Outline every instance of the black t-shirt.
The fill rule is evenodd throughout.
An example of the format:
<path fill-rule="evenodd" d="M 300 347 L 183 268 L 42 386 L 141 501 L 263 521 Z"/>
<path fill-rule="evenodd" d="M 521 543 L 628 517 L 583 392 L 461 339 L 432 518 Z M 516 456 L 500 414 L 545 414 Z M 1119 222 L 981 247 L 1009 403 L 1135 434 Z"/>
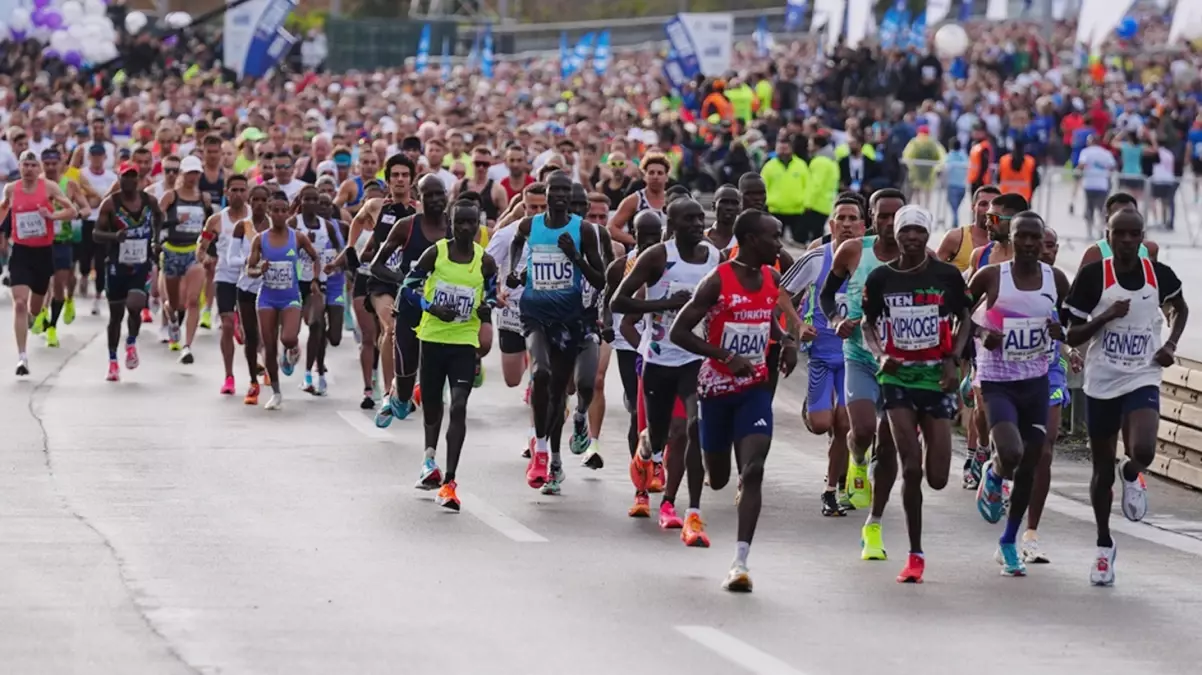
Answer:
<path fill-rule="evenodd" d="M 415 209 L 400 203 L 391 203 L 383 206 L 377 218 L 372 234 L 372 238 L 376 244 L 375 248 L 377 252 L 382 248 L 392 229 L 399 221 L 415 213 Z M 379 280 L 374 280 L 377 284 L 391 285 L 386 282 Z M 402 249 L 398 249 L 394 255 L 399 255 Z"/>
<path fill-rule="evenodd" d="M 1099 303 L 1104 289 L 1104 260 L 1088 264 L 1079 270 L 1072 284 L 1062 312 L 1062 320 L 1066 322 L 1075 321 L 1079 323 L 1087 320 Z M 1156 279 L 1160 305 L 1164 304 L 1181 293 L 1182 285 L 1174 271 L 1168 266 L 1158 262 L 1152 262 L 1153 268 Z M 1145 286 L 1144 267 L 1142 263 L 1129 270 L 1121 271 L 1116 268 L 1116 281 L 1124 289 L 1135 291 Z"/>

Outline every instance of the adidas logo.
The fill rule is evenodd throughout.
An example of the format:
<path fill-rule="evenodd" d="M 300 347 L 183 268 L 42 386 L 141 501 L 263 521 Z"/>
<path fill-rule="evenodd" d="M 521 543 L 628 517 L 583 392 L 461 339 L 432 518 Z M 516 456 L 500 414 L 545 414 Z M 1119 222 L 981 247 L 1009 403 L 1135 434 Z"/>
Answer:
<path fill-rule="evenodd" d="M 753 426 L 756 427 L 765 427 L 768 425 L 767 424 L 765 420 L 761 418 L 755 422 Z"/>

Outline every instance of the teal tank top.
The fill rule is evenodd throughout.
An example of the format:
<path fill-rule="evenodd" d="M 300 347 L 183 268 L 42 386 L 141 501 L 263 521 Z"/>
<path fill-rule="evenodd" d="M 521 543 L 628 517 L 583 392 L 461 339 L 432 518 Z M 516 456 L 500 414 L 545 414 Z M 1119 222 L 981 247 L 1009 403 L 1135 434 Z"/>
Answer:
<path fill-rule="evenodd" d="M 1113 252 L 1108 242 L 1104 239 L 1103 239 L 1096 242 L 1103 260 L 1113 257 Z M 1146 259 L 1150 257 L 1146 245 L 1141 243 L 1139 251 L 1139 257 L 1142 259 Z"/>
<path fill-rule="evenodd" d="M 884 263 L 875 255 L 874 248 L 877 235 L 862 237 L 862 251 L 860 260 L 855 271 L 847 281 L 847 319 L 863 318 L 862 300 L 865 283 L 869 274 Z M 851 335 L 843 344 L 845 358 L 876 366 L 877 360 L 863 345 L 862 327 L 857 327 Z"/>

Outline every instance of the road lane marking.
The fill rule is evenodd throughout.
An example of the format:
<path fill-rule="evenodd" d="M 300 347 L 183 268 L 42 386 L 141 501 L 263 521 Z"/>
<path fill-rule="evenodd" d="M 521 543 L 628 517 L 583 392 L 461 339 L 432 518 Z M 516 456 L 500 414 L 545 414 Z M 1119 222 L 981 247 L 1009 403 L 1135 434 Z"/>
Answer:
<path fill-rule="evenodd" d="M 528 528 L 473 494 L 459 491 L 463 510 L 517 543 L 548 543 L 547 539 Z"/>
<path fill-rule="evenodd" d="M 735 664 L 757 675 L 806 675 L 774 657 L 724 632 L 710 626 L 674 626 L 676 631 Z"/>
<path fill-rule="evenodd" d="M 366 437 L 376 440 L 389 440 L 393 436 L 386 431 L 375 426 L 373 421 L 369 420 L 365 415 L 357 411 L 338 411 L 338 416 L 344 420 L 351 427 Z"/>
<path fill-rule="evenodd" d="M 1145 522 L 1136 523 L 1128 521 L 1120 514 L 1112 514 L 1110 527 L 1112 531 L 1166 547 L 1202 558 L 1202 541 L 1192 537 Z M 1091 524 L 1095 524 L 1095 517 L 1091 504 L 1078 502 L 1055 494 L 1048 494 L 1046 508 L 1066 516 Z M 1116 500 L 1121 499 L 1121 489 L 1116 489 Z"/>

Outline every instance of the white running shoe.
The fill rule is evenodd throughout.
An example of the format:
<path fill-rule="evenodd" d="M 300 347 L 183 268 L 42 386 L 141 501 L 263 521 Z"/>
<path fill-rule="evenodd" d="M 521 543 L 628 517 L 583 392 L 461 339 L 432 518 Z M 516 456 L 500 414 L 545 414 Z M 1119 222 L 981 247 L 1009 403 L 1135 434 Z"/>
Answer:
<path fill-rule="evenodd" d="M 97 316 L 101 313 L 102 303 L 102 299 L 98 294 L 93 300 L 92 307 L 90 312 L 92 316 Z"/>
<path fill-rule="evenodd" d="M 1142 473 L 1138 474 L 1135 481 L 1127 481 L 1124 476 L 1125 467 L 1130 460 L 1124 459 L 1117 469 L 1118 477 L 1122 484 L 1122 511 L 1127 519 L 1134 522 L 1139 522 L 1145 517 L 1148 509 L 1146 481 Z"/>
<path fill-rule="evenodd" d="M 28 364 L 28 357 L 20 357 L 15 370 L 16 376 L 27 376 L 30 372 Z"/>
<path fill-rule="evenodd" d="M 282 395 L 279 393 L 273 393 L 264 407 L 265 410 L 280 410 L 282 407 Z"/>
<path fill-rule="evenodd" d="M 190 364 L 194 363 L 194 357 L 191 348 L 188 346 L 183 346 L 181 355 L 178 360 L 180 364 Z"/>
<path fill-rule="evenodd" d="M 171 340 L 171 334 L 168 325 L 160 325 L 159 333 L 160 339 L 160 343 L 165 344 L 169 343 Z"/>
<path fill-rule="evenodd" d="M 1023 536 L 1021 544 L 1021 553 L 1023 561 L 1028 564 L 1046 564 L 1051 562 L 1046 554 L 1041 551 L 1037 533 L 1032 531 L 1027 531 Z"/>
<path fill-rule="evenodd" d="M 1115 574 L 1114 565 L 1117 553 L 1115 545 L 1110 547 L 1098 547 L 1095 561 L 1091 569 L 1090 578 L 1091 585 L 1105 587 L 1113 586 L 1115 581 Z"/>

